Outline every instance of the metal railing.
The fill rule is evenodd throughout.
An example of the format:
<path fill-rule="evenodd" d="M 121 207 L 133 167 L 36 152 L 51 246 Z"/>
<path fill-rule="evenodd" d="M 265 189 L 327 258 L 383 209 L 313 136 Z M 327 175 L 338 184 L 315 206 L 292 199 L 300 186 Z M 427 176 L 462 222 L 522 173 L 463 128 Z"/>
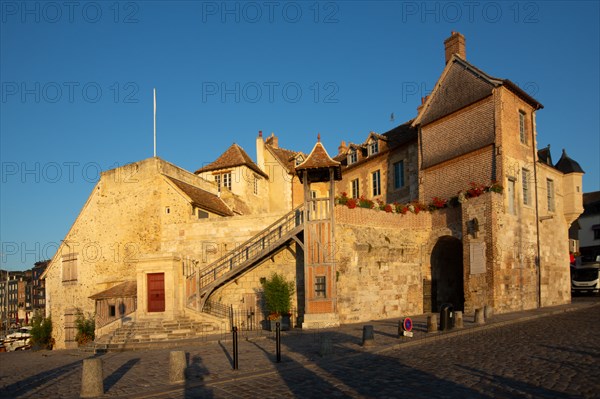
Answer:
<path fill-rule="evenodd" d="M 194 270 L 188 267 L 184 268 L 186 275 L 186 294 L 188 307 L 199 308 L 201 304 L 202 289 L 213 283 L 222 277 L 239 270 L 253 263 L 280 246 L 283 242 L 290 239 L 304 223 L 304 209 L 302 204 L 230 252 L 213 262 L 207 268 Z"/>

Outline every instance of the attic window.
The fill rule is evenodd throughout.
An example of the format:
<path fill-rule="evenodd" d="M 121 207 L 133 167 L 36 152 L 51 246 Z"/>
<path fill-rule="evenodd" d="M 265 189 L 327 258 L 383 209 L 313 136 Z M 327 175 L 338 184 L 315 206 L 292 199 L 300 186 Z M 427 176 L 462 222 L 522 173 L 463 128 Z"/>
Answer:
<path fill-rule="evenodd" d="M 295 161 L 295 166 L 297 166 L 301 164 L 303 161 L 304 163 L 304 159 L 301 155 L 297 157 Z"/>
<path fill-rule="evenodd" d="M 197 209 L 197 215 L 198 219 L 204 219 L 209 217 L 209 214 L 206 212 L 200 209 Z"/>
<path fill-rule="evenodd" d="M 379 151 L 378 140 L 373 140 L 369 145 L 368 149 L 369 153 L 369 157 L 370 156 L 377 154 Z"/>
<path fill-rule="evenodd" d="M 347 159 L 348 161 L 348 166 L 357 162 L 357 151 L 354 149 L 352 149 L 348 155 Z"/>

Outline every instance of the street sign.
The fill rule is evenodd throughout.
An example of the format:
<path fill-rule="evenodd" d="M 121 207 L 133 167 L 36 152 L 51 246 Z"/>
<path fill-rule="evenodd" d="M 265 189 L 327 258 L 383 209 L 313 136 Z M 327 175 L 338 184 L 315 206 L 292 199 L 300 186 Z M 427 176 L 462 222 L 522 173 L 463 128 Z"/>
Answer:
<path fill-rule="evenodd" d="M 404 331 L 409 332 L 411 332 L 413 325 L 413 323 L 411 319 L 407 317 L 403 321 L 403 327 Z M 411 335 L 412 337 L 412 334 Z"/>
<path fill-rule="evenodd" d="M 403 335 L 407 337 L 413 337 L 413 332 L 411 331 L 403 331 Z"/>

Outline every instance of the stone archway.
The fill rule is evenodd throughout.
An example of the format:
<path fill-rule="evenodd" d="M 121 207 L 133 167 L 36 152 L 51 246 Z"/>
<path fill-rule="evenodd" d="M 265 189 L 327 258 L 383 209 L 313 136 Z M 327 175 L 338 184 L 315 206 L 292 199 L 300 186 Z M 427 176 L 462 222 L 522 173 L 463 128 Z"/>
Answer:
<path fill-rule="evenodd" d="M 443 236 L 438 239 L 431 253 L 431 312 L 439 312 L 441 305 L 445 303 L 449 303 L 453 305 L 455 310 L 464 310 L 464 288 L 463 265 L 463 250 L 461 240 L 450 236 Z"/>

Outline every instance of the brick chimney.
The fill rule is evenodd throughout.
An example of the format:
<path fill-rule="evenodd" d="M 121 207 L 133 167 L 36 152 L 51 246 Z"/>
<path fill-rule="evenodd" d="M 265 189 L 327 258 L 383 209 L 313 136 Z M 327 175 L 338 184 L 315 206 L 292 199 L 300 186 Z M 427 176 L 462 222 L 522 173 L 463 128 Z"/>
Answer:
<path fill-rule="evenodd" d="M 338 148 L 338 154 L 340 154 L 344 153 L 347 149 L 348 148 L 346 143 L 345 141 L 341 141 L 341 143 L 339 147 Z"/>
<path fill-rule="evenodd" d="M 265 142 L 270 145 L 274 148 L 278 148 L 278 137 L 274 135 L 273 131 L 271 134 L 272 135 L 268 137 Z"/>
<path fill-rule="evenodd" d="M 454 53 L 463 59 L 466 60 L 466 52 L 465 37 L 461 34 L 457 32 L 452 31 L 451 36 L 444 41 L 445 49 L 445 63 L 446 65 Z"/>

